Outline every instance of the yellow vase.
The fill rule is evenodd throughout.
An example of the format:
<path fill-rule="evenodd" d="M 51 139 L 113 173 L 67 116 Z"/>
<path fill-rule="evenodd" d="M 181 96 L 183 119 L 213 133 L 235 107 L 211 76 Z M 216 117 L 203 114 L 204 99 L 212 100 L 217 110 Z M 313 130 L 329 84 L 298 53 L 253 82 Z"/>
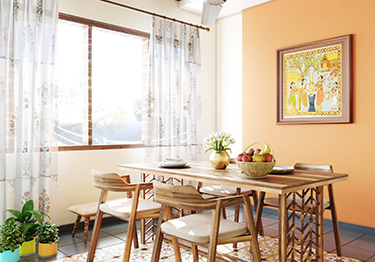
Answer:
<path fill-rule="evenodd" d="M 20 255 L 22 256 L 26 256 L 34 254 L 36 250 L 35 247 L 35 239 L 33 239 L 33 240 L 25 242 L 24 241 L 20 247 Z"/>
<path fill-rule="evenodd" d="M 230 157 L 228 153 L 225 151 L 213 151 L 210 156 L 210 162 L 212 166 L 216 169 L 224 169 L 228 166 L 230 161 Z"/>
<path fill-rule="evenodd" d="M 40 258 L 50 258 L 56 255 L 57 253 L 57 243 L 55 242 L 51 243 L 53 244 L 45 243 L 39 243 L 38 246 L 38 254 Z"/>

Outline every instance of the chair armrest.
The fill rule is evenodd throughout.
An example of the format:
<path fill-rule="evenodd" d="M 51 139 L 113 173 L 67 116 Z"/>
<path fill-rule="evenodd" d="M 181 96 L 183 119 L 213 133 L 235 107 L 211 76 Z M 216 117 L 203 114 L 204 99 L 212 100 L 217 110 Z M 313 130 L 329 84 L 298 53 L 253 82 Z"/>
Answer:
<path fill-rule="evenodd" d="M 141 182 L 139 183 L 140 187 L 140 190 L 153 189 L 153 183 L 151 182 Z"/>

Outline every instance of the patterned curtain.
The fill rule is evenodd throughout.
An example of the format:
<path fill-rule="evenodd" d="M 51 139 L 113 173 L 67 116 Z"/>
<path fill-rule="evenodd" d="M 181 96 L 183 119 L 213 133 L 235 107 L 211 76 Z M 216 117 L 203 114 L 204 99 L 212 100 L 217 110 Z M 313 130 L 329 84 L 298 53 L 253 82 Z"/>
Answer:
<path fill-rule="evenodd" d="M 58 18 L 57 0 L 0 0 L 0 7 L 0 200 L 0 224 L 4 223 L 5 219 L 11 215 L 4 210 L 11 209 L 21 209 L 24 203 L 31 199 L 34 203 L 34 208 L 49 214 L 55 220 L 57 216 L 57 125 L 56 90 L 54 82 L 54 58 L 56 29 Z"/>
<path fill-rule="evenodd" d="M 199 30 L 196 28 L 166 20 L 153 17 L 152 30 L 150 49 L 150 83 L 146 98 L 147 104 L 146 120 L 147 125 L 145 137 L 146 151 L 146 161 L 161 161 L 165 158 L 183 158 L 187 160 L 201 160 L 202 154 L 202 137 L 201 133 L 202 125 L 202 104 L 200 80 L 200 71 L 201 67 L 200 52 L 200 43 Z"/>

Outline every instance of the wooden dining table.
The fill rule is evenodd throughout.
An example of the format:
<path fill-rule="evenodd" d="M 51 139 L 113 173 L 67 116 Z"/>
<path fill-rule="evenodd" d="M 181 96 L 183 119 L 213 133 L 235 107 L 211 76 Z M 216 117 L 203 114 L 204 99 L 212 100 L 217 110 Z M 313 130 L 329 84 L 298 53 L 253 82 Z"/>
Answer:
<path fill-rule="evenodd" d="M 118 168 L 133 171 L 138 171 L 142 174 L 149 174 L 160 176 L 206 183 L 245 188 L 267 193 L 273 193 L 279 195 L 279 232 L 278 236 L 279 246 L 279 261 L 284 262 L 288 260 L 295 261 L 323 261 L 323 186 L 342 181 L 348 180 L 348 174 L 340 173 L 334 173 L 318 172 L 302 170 L 295 170 L 291 173 L 287 174 L 268 174 L 265 178 L 259 179 L 249 178 L 239 170 L 236 164 L 231 164 L 225 169 L 214 169 L 209 162 L 199 161 L 191 162 L 186 166 L 179 168 L 171 168 L 161 167 L 159 163 L 150 163 L 120 164 Z M 311 207 L 306 209 L 308 213 L 307 219 L 300 220 L 300 215 L 297 211 L 297 203 L 287 201 L 288 198 L 293 200 L 300 196 L 307 207 Z"/>

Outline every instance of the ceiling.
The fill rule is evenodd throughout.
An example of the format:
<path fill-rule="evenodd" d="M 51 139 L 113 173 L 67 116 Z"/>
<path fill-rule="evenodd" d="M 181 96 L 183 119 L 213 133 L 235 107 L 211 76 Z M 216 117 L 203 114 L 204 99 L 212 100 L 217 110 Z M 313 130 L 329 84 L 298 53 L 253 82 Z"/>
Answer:
<path fill-rule="evenodd" d="M 219 14 L 218 18 L 220 18 L 241 12 L 242 10 L 250 8 L 254 6 L 268 2 L 273 0 L 227 0 L 223 5 L 223 7 Z M 199 14 L 202 14 L 203 2 L 203 0 L 174 0 L 179 3 L 178 4 L 181 9 Z"/>

